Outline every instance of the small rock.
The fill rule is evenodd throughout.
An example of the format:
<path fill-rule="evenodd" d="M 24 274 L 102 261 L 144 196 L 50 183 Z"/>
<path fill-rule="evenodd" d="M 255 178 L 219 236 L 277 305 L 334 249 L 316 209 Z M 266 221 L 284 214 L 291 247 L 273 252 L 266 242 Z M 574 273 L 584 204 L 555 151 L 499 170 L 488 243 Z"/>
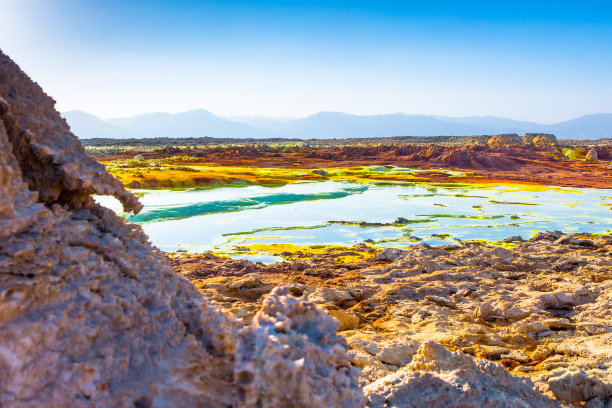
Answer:
<path fill-rule="evenodd" d="M 368 338 L 361 337 L 367 332 L 354 332 L 349 334 L 344 334 L 345 338 L 347 339 L 347 343 L 351 349 L 362 349 L 371 355 L 374 356 L 380 352 L 378 341 L 373 341 Z M 356 336 L 355 333 L 359 333 Z"/>
<path fill-rule="evenodd" d="M 552 330 L 571 330 L 576 328 L 576 325 L 568 320 L 567 318 L 552 318 L 550 319 L 546 319 L 542 321 L 542 324 L 546 326 Z"/>
<path fill-rule="evenodd" d="M 530 239 L 530 241 L 534 242 L 544 240 L 550 241 L 554 241 L 560 238 L 563 234 L 562 232 L 557 230 L 553 230 L 553 231 L 540 232 Z"/>
<path fill-rule="evenodd" d="M 543 345 L 538 345 L 535 350 L 531 353 L 531 359 L 537 361 L 542 361 L 549 357 L 553 352 L 547 346 Z"/>
<path fill-rule="evenodd" d="M 360 319 L 352 313 L 341 310 L 328 310 L 329 314 L 337 319 L 340 323 L 338 330 L 339 331 L 352 330 L 357 328 L 360 323 Z"/>
<path fill-rule="evenodd" d="M 476 311 L 476 316 L 484 320 L 485 320 L 493 314 L 495 310 L 493 306 L 490 302 L 486 302 L 479 305 Z"/>
<path fill-rule="evenodd" d="M 375 364 L 380 361 L 373 356 L 369 353 L 362 349 L 353 349 L 348 352 L 348 357 L 352 364 L 357 367 L 362 368 L 368 365 Z"/>
<path fill-rule="evenodd" d="M 576 238 L 568 235 L 569 236 L 564 236 L 555 241 L 555 244 L 576 245 L 584 247 L 592 247 L 590 248 L 596 247 L 596 246 L 592 240 Z"/>
<path fill-rule="evenodd" d="M 416 341 L 406 337 L 406 338 L 396 340 L 390 343 L 382 345 L 380 350 L 376 357 L 384 363 L 400 367 L 402 367 L 409 363 L 419 347 L 419 343 Z"/>
<path fill-rule="evenodd" d="M 532 360 L 523 352 L 519 350 L 510 350 L 510 351 L 501 355 L 501 359 L 507 359 L 516 361 L 522 364 L 526 364 Z"/>
<path fill-rule="evenodd" d="M 260 274 L 254 273 L 243 276 L 241 279 L 230 283 L 226 286 L 231 289 L 249 289 L 257 286 L 261 284 L 261 280 L 264 276 Z"/>
<path fill-rule="evenodd" d="M 438 305 L 449 308 L 454 309 L 456 308 L 454 302 L 447 298 L 439 296 L 433 295 L 427 295 L 429 296 L 425 296 L 425 299 Z"/>
<path fill-rule="evenodd" d="M 596 149 L 595 148 L 591 148 L 587 153 L 585 157 L 586 160 L 589 161 L 598 161 L 598 154 Z"/>
<path fill-rule="evenodd" d="M 612 384 L 603 383 L 603 382 L 581 370 L 556 370 L 547 381 L 550 389 L 556 397 L 566 402 L 573 403 L 578 403 L 588 401 L 594 398 L 599 398 L 606 399 L 612 396 Z"/>
<path fill-rule="evenodd" d="M 507 348 L 498 346 L 480 345 L 476 345 L 474 349 L 476 356 L 493 360 L 497 360 L 501 359 L 503 355 L 509 354 L 511 352 Z"/>
<path fill-rule="evenodd" d="M 549 331 L 549 328 L 540 322 L 529 322 L 527 323 L 517 324 L 514 328 L 515 331 L 521 332 L 538 334 L 544 332 Z"/>
<path fill-rule="evenodd" d="M 385 261 L 390 261 L 392 262 L 400 258 L 406 251 L 403 251 L 397 248 L 386 248 L 386 249 L 378 253 L 375 258 L 378 260 Z"/>
<path fill-rule="evenodd" d="M 523 319 L 530 315 L 530 312 L 522 309 L 514 307 L 515 308 L 505 308 L 502 310 L 502 314 L 506 319 L 515 321 Z"/>

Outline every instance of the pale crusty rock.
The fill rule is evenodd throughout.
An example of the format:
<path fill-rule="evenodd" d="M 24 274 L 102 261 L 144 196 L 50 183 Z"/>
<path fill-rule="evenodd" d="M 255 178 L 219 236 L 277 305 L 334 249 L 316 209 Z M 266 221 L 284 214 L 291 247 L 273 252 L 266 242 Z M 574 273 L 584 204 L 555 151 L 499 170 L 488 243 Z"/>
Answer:
<path fill-rule="evenodd" d="M 595 148 L 591 148 L 587 153 L 585 157 L 586 160 L 589 161 L 598 161 L 598 154 L 596 149 Z"/>
<path fill-rule="evenodd" d="M 556 370 L 547 380 L 550 390 L 554 393 L 556 397 L 564 401 L 572 403 L 583 402 L 598 398 L 602 400 L 606 400 L 612 396 L 612 384 L 605 383 L 581 370 L 576 369 L 572 370 Z"/>
<path fill-rule="evenodd" d="M 439 344 L 427 340 L 421 346 L 413 358 L 412 362 L 403 368 L 364 387 L 366 406 L 374 408 L 393 407 L 429 408 L 458 407 L 500 407 L 534 407 L 551 408 L 564 406 L 559 402 L 547 397 L 535 389 L 530 379 L 513 376 L 502 365 L 485 360 L 475 359 L 460 352 L 451 352 Z"/>
<path fill-rule="evenodd" d="M 227 406 L 232 404 L 232 361 L 235 347 L 232 341 L 237 330 L 235 321 L 203 299 L 188 281 L 176 275 L 161 255 L 152 248 L 139 226 L 123 223 L 114 213 L 94 204 L 91 193 L 111 194 L 121 200 L 127 210 L 139 210 L 140 204 L 102 166 L 90 159 L 53 107 L 53 102 L 7 57 L 0 53 L 0 166 L 1 171 L 0 222 L 0 406 L 129 406 L 190 405 Z"/>
<path fill-rule="evenodd" d="M 342 407 L 353 407 L 361 405 L 363 396 L 356 379 L 357 369 L 352 367 L 346 353 L 347 347 L 344 338 L 336 334 L 338 322 L 302 297 L 296 298 L 289 296 L 289 287 L 283 286 L 274 289 L 265 300 L 262 308 L 256 315 L 251 326 L 240 331 L 237 344 L 235 375 L 237 386 L 236 407 L 271 407 L 306 406 L 321 407 L 325 406 Z"/>
<path fill-rule="evenodd" d="M 53 107 L 54 102 L 7 57 L 0 52 L 0 406 L 52 406 L 56 407 L 103 406 L 228 406 L 232 404 L 234 339 L 237 323 L 203 299 L 188 281 L 176 275 L 162 256 L 152 248 L 138 226 L 124 223 L 113 213 L 95 204 L 89 195 L 96 193 L 113 195 L 122 201 L 126 210 L 140 210 L 140 204 L 102 166 L 90 159 Z"/>

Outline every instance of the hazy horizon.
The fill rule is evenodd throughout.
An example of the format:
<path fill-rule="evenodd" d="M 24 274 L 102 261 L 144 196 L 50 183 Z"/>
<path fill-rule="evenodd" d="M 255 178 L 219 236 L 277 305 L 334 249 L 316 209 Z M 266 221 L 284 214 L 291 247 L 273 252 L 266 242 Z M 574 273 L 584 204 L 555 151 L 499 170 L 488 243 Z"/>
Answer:
<path fill-rule="evenodd" d="M 154 114 L 179 114 L 200 111 L 205 111 L 211 113 L 217 117 L 242 123 L 248 123 L 250 119 L 267 119 L 282 122 L 303 119 L 323 113 L 334 113 L 352 116 L 378 116 L 395 115 L 418 116 L 423 116 L 435 118 L 442 118 L 446 117 L 455 119 L 468 118 L 489 118 L 508 119 L 514 121 L 519 121 L 532 122 L 544 125 L 551 125 L 576 119 L 586 116 L 605 114 L 612 114 L 612 112 L 593 112 L 578 116 L 565 118 L 554 122 L 541 122 L 503 116 L 489 115 L 473 115 L 465 116 L 443 115 L 432 113 L 428 113 L 421 114 L 397 111 L 393 112 L 365 114 L 361 115 L 356 113 L 328 110 L 318 111 L 302 116 L 295 116 L 291 117 L 279 116 L 238 114 L 232 115 L 223 115 L 212 110 L 202 107 L 178 111 L 149 111 L 121 116 L 103 117 L 81 109 L 72 109 L 59 112 L 63 115 L 72 112 L 80 112 L 93 115 L 99 119 L 105 121 L 111 121 L 117 119 L 125 119 Z"/>
<path fill-rule="evenodd" d="M 599 139 L 612 137 L 612 113 L 592 114 L 553 124 L 543 124 L 535 122 L 520 121 L 492 116 L 460 117 L 425 115 L 409 115 L 401 113 L 386 115 L 351 115 L 340 112 L 322 112 L 303 118 L 274 118 L 258 116 L 221 117 L 203 108 L 179 113 L 160 112 L 146 113 L 129 117 L 102 119 L 90 113 L 77 110 L 62 113 L 74 132 L 81 138 L 133 138 L 178 137 L 265 138 L 277 137 L 307 139 L 364 137 L 368 138 L 402 136 L 465 136 L 513 133 L 551 133 L 562 139 Z"/>
<path fill-rule="evenodd" d="M 608 74 L 612 63 L 612 3 L 579 4 L 565 0 L 557 3 L 517 1 L 511 5 L 479 1 L 457 3 L 450 1 L 419 2 L 327 1 L 178 1 L 165 3 L 156 1 L 0 0 L 0 47 L 56 100 L 59 111 L 82 110 L 103 118 L 129 117 L 146 112 L 182 112 L 204 107 L 219 116 L 307 117 L 323 110 L 364 116 L 394 113 L 459 117 L 492 116 L 550 124 L 598 112 L 612 112 L 612 76 Z"/>

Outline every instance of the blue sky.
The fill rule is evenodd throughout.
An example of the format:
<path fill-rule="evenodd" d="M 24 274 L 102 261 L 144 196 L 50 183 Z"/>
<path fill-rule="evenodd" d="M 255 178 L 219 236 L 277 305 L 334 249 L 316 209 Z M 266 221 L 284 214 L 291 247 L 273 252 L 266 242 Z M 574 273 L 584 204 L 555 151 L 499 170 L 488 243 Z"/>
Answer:
<path fill-rule="evenodd" d="M 361 114 L 400 112 L 457 116 L 492 115 L 551 123 L 595 112 L 612 112 L 612 2 L 574 1 L 402 1 L 218 1 L 0 0 L 0 46 L 58 102 L 58 110 L 81 109 L 106 118 L 156 111 L 178 112 L 202 107 L 220 115 L 253 115 L 300 117 L 324 110 Z"/>

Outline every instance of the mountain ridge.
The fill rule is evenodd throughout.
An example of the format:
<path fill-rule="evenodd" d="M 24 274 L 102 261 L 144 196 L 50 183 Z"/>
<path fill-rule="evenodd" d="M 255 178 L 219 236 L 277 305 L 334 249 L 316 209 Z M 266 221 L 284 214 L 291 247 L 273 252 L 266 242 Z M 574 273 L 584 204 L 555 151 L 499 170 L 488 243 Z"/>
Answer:
<path fill-rule="evenodd" d="M 537 132 L 554 134 L 560 139 L 589 140 L 612 137 L 612 113 L 596 113 L 553 124 L 546 124 L 489 116 L 455 117 L 435 115 L 423 115 L 399 113 L 372 115 L 358 115 L 328 111 L 322 111 L 304 118 L 254 121 L 247 117 L 234 116 L 232 120 L 218 116 L 205 109 L 198 109 L 179 113 L 153 112 L 124 118 L 102 119 L 86 112 L 75 110 L 62 113 L 74 132 L 82 139 L 99 138 L 134 138 L 181 137 L 250 138 L 324 139 L 343 138 L 368 138 L 402 136 L 467 136 L 512 133 L 520 134 Z"/>

